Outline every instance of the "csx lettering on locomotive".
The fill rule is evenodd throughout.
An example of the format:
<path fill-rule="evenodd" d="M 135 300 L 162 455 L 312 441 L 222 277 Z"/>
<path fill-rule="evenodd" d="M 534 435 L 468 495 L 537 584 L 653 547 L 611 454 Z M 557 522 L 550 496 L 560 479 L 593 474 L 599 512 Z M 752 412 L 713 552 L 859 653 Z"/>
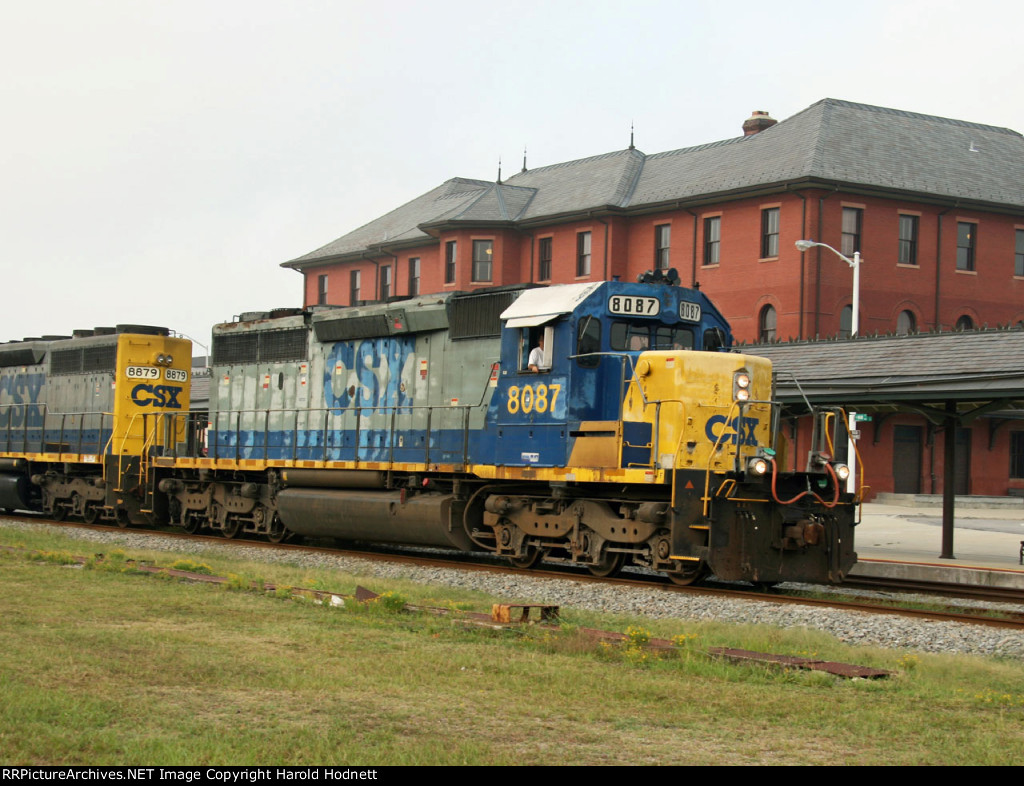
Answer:
<path fill-rule="evenodd" d="M 412 404 L 411 387 L 415 345 L 412 340 L 399 338 L 382 338 L 351 342 L 336 342 L 326 357 L 324 376 L 324 392 L 326 401 L 330 407 L 345 407 L 408 406 Z"/>
<path fill-rule="evenodd" d="M 38 403 L 46 380 L 45 373 L 20 373 L 0 378 L 0 400 L 7 415 L 0 422 L 11 427 L 34 426 L 41 425 L 43 409 Z"/>
<path fill-rule="evenodd" d="M 723 415 L 716 415 L 709 418 L 706 425 L 705 434 L 709 441 L 715 442 L 724 436 L 724 441 L 733 444 L 751 446 L 757 446 L 757 439 L 755 435 L 755 429 L 759 424 L 759 419 L 752 417 L 738 417 L 728 418 Z"/>
<path fill-rule="evenodd" d="M 183 389 L 179 386 L 161 385 L 151 385 L 144 383 L 139 383 L 131 391 L 132 401 L 140 407 L 146 407 L 151 406 L 155 408 L 180 409 L 182 404 L 177 400 Z"/>

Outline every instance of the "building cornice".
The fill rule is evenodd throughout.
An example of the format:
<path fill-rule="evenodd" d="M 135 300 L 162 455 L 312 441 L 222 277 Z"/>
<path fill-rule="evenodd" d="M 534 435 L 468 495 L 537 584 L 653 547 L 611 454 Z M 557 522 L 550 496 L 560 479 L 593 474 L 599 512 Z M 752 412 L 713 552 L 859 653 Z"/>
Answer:
<path fill-rule="evenodd" d="M 580 222 L 598 218 L 640 216 L 759 198 L 801 190 L 820 190 L 903 202 L 907 202 L 1024 217 L 1024 207 L 979 199 L 967 199 L 931 194 L 912 190 L 812 177 L 803 177 L 752 187 L 744 187 L 680 199 L 673 199 L 629 207 L 606 205 L 548 215 L 517 221 L 498 221 L 449 219 L 418 224 L 417 228 L 428 236 L 388 243 L 374 244 L 347 252 L 311 260 L 292 260 L 279 266 L 299 271 L 360 260 L 368 256 L 382 256 L 437 243 L 442 233 L 467 230 L 503 230 L 534 231 L 542 227 Z"/>

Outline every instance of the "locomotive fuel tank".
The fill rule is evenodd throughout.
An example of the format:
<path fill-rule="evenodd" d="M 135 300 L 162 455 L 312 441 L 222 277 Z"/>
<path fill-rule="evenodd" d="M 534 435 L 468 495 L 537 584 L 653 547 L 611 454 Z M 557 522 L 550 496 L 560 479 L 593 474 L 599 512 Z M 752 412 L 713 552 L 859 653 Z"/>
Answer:
<path fill-rule="evenodd" d="M 0 510 L 39 510 L 39 492 L 34 491 L 28 477 L 24 474 L 27 464 L 23 459 L 0 459 Z"/>
<path fill-rule="evenodd" d="M 277 494 L 278 508 L 283 522 L 292 531 L 300 535 L 312 537 L 328 537 L 346 540 L 429 546 L 469 550 L 472 546 L 462 526 L 464 503 L 453 494 L 427 493 L 408 495 L 404 490 L 388 491 L 310 488 L 288 488 Z"/>

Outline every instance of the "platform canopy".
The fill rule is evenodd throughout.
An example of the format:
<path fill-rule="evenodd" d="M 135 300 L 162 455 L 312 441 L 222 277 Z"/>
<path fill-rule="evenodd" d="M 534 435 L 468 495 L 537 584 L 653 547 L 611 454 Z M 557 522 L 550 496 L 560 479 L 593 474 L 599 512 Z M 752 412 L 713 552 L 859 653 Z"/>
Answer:
<path fill-rule="evenodd" d="M 740 351 L 771 358 L 777 377 L 777 398 L 794 409 L 807 400 L 815 404 L 839 404 L 865 411 L 906 411 L 946 418 L 946 403 L 955 402 L 958 415 L 965 419 L 996 410 L 1024 412 L 1024 329 L 1016 328 L 846 339 L 749 345 L 740 347 Z M 935 410 L 935 404 L 943 404 L 942 410 Z"/>
<path fill-rule="evenodd" d="M 792 415 L 807 411 L 809 405 L 839 405 L 850 411 L 884 413 L 907 412 L 922 415 L 945 430 L 944 455 L 942 557 L 953 559 L 955 437 L 956 427 L 984 415 L 992 421 L 1024 419 L 1024 328 L 1014 328 L 766 344 L 741 346 L 739 351 L 771 358 L 777 378 L 777 397 Z"/>

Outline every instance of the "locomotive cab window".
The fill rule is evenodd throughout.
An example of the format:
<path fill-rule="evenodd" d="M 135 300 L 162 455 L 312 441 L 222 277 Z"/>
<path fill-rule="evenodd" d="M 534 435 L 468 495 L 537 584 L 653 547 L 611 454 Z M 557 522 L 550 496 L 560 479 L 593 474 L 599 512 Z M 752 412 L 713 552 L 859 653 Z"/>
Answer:
<path fill-rule="evenodd" d="M 663 326 L 657 328 L 655 334 L 655 343 L 652 349 L 661 350 L 690 350 L 694 349 L 694 336 L 692 331 L 687 328 L 674 328 Z"/>
<path fill-rule="evenodd" d="M 610 334 L 610 343 L 612 351 L 643 351 L 648 349 L 650 345 L 650 327 L 646 324 L 639 325 L 623 322 L 612 322 Z"/>
<path fill-rule="evenodd" d="M 594 368 L 598 366 L 601 358 L 595 354 L 601 351 L 601 322 L 592 316 L 586 316 L 579 321 L 577 332 L 577 364 L 584 368 Z"/>
<path fill-rule="evenodd" d="M 703 349 L 706 351 L 716 352 L 724 349 L 727 343 L 724 331 L 719 327 L 714 327 L 704 330 Z"/>
<path fill-rule="evenodd" d="M 538 326 L 520 329 L 519 348 L 519 369 L 521 373 L 545 373 L 550 371 L 552 363 L 554 329 L 550 326 Z"/>

